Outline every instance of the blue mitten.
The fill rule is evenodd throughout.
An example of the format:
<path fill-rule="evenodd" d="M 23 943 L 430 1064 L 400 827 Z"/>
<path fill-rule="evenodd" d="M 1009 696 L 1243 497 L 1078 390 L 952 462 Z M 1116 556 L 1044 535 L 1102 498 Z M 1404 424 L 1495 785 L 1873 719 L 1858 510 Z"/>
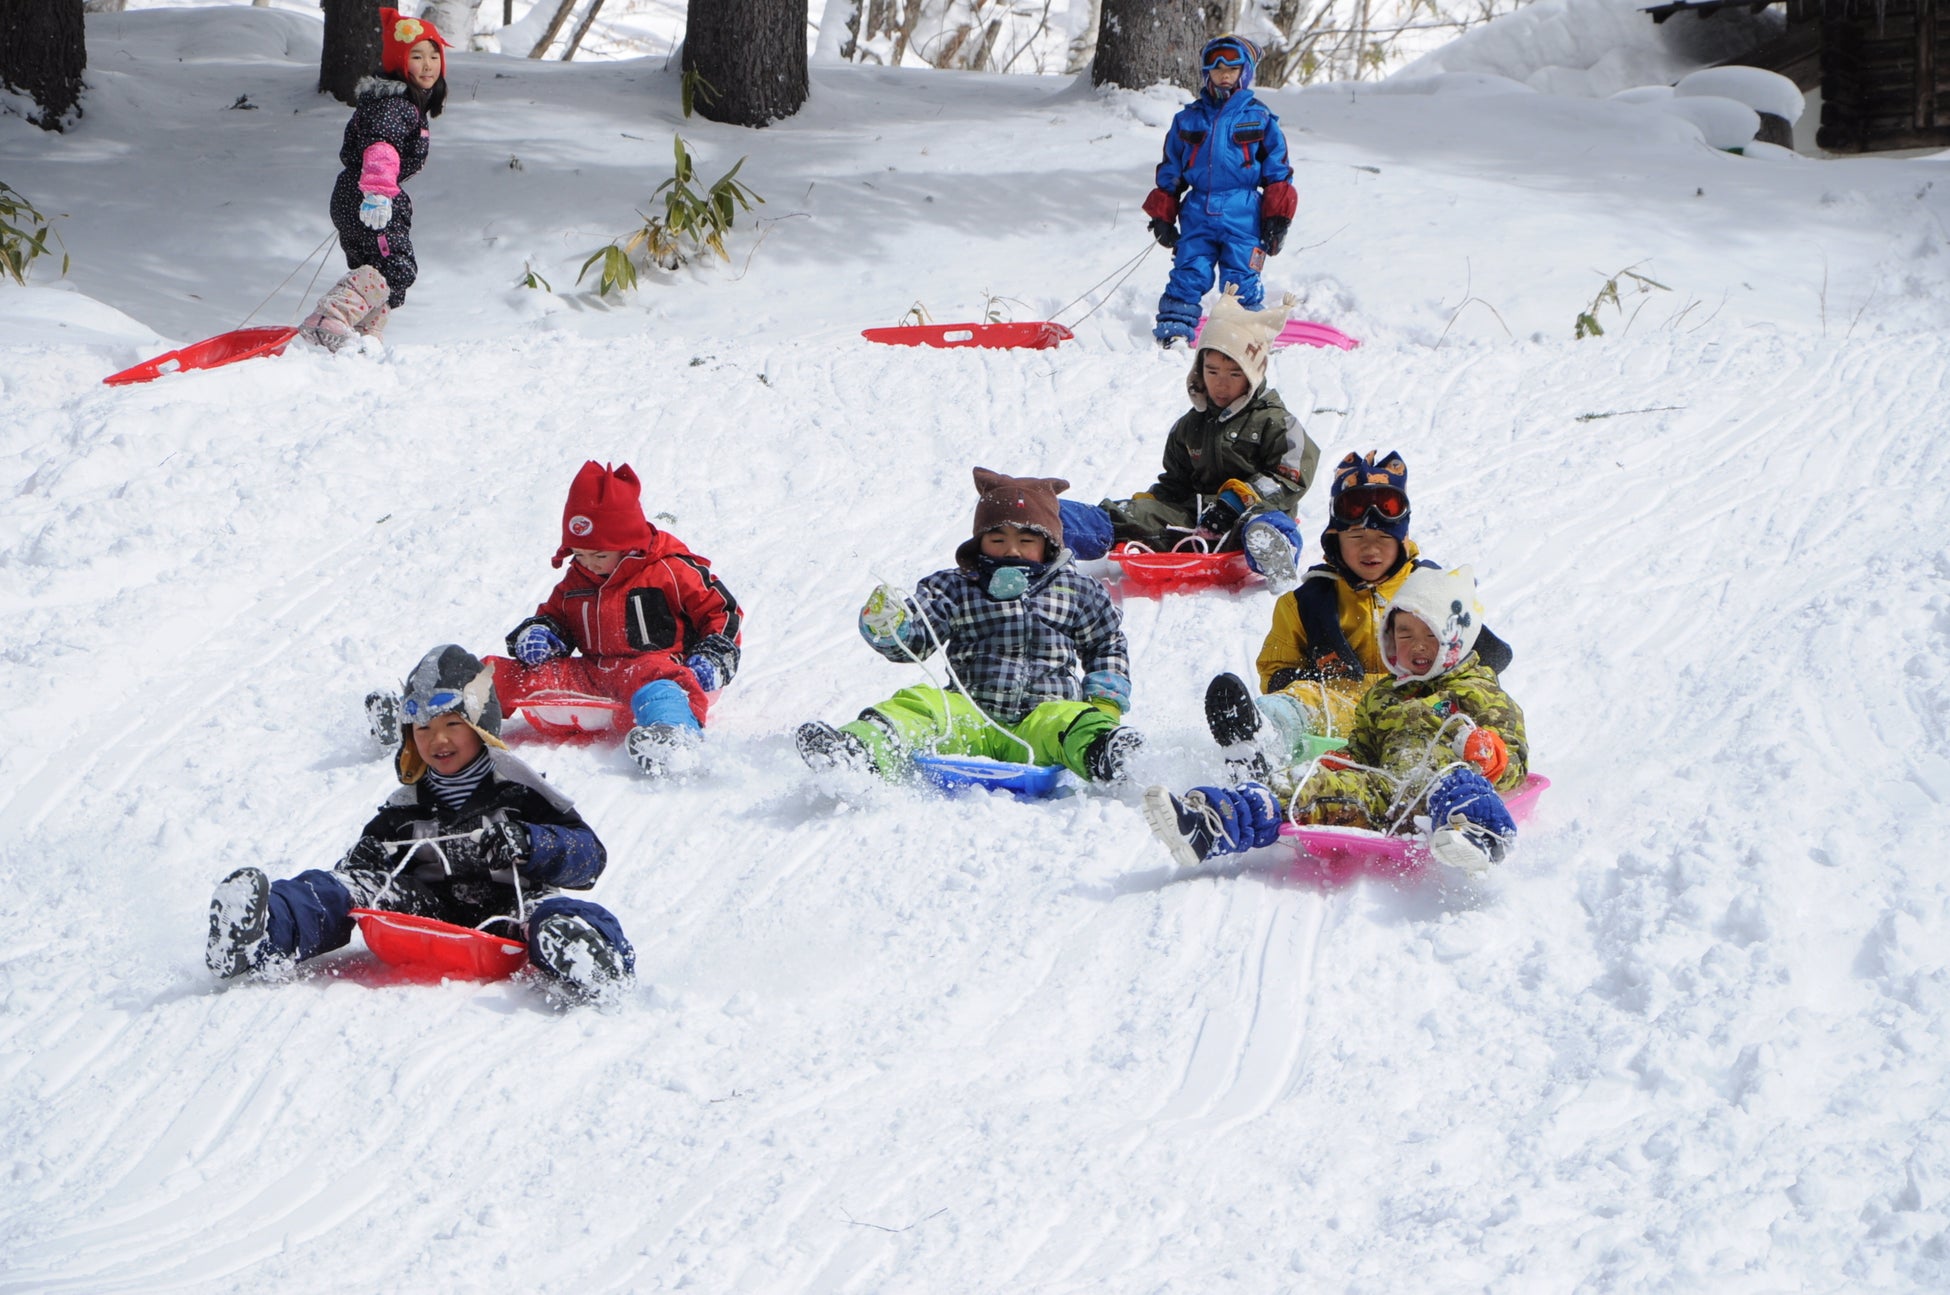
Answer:
<path fill-rule="evenodd" d="M 523 623 L 509 636 L 508 643 L 511 654 L 525 666 L 535 666 L 547 661 L 569 655 L 570 649 L 550 622 L 537 618 Z"/>
<path fill-rule="evenodd" d="M 737 644 L 721 634 L 711 634 L 700 640 L 693 648 L 685 663 L 696 679 L 700 690 L 709 693 L 717 691 L 731 682 L 742 654 Z"/>
<path fill-rule="evenodd" d="M 1131 683 L 1128 677 L 1116 671 L 1099 670 L 1090 672 L 1085 677 L 1083 683 L 1084 699 L 1102 709 L 1113 710 L 1113 717 L 1119 717 L 1129 709 L 1131 696 Z"/>
<path fill-rule="evenodd" d="M 363 196 L 359 211 L 359 221 L 368 228 L 377 231 L 386 229 L 392 220 L 392 199 L 386 195 L 366 192 Z"/>
<path fill-rule="evenodd" d="M 700 690 L 706 693 L 716 692 L 720 686 L 715 668 L 710 659 L 701 655 L 694 655 L 686 659 L 686 664 L 692 673 Z"/>

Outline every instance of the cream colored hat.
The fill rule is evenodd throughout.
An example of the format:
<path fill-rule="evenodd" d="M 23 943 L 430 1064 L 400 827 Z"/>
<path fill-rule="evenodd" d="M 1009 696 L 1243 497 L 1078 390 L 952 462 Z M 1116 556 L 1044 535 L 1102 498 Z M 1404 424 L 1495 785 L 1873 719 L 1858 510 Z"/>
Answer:
<path fill-rule="evenodd" d="M 1216 300 L 1193 344 L 1194 358 L 1187 384 L 1194 406 L 1204 410 L 1206 401 L 1197 352 L 1212 349 L 1236 362 L 1249 380 L 1249 393 L 1234 404 L 1241 405 L 1259 391 L 1265 380 L 1274 341 L 1286 323 L 1296 299 L 1287 294 L 1278 306 L 1254 311 L 1239 304 L 1237 285 L 1227 285 L 1222 296 Z"/>

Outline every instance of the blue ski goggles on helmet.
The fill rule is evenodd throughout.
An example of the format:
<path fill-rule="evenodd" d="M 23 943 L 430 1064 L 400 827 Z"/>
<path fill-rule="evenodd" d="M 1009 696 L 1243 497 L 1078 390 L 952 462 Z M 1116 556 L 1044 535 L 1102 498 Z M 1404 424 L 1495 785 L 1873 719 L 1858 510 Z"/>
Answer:
<path fill-rule="evenodd" d="M 1218 37 L 1207 44 L 1202 52 L 1201 70 L 1208 73 L 1217 66 L 1247 68 L 1257 60 L 1257 48 L 1237 36 Z"/>
<path fill-rule="evenodd" d="M 408 696 L 401 701 L 401 716 L 409 726 L 423 726 L 429 724 L 437 715 L 463 711 L 465 698 L 461 690 L 439 689 L 424 697 Z"/>

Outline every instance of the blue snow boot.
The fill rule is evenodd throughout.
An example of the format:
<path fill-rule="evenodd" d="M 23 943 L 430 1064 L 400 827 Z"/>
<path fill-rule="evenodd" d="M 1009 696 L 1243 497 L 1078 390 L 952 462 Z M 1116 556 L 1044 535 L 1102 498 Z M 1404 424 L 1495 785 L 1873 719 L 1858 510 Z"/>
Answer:
<path fill-rule="evenodd" d="M 1168 348 L 1181 343 L 1189 348 L 1196 336 L 1202 316 L 1199 302 L 1188 302 L 1170 296 L 1168 292 L 1160 299 L 1154 327 L 1154 337 L 1161 347 Z"/>
<path fill-rule="evenodd" d="M 1516 826 L 1500 796 L 1482 774 L 1473 768 L 1455 768 L 1440 776 L 1427 793 L 1431 827 L 1429 850 L 1439 861 L 1472 874 L 1481 874 L 1503 859 L 1516 839 Z"/>
<path fill-rule="evenodd" d="M 1146 790 L 1143 801 L 1144 814 L 1154 834 L 1168 847 L 1179 866 L 1192 867 L 1215 855 L 1236 853 L 1274 843 L 1284 817 L 1273 791 L 1262 783 L 1248 782 L 1236 788 L 1202 787 L 1192 789 L 1181 799 L 1159 785 Z"/>

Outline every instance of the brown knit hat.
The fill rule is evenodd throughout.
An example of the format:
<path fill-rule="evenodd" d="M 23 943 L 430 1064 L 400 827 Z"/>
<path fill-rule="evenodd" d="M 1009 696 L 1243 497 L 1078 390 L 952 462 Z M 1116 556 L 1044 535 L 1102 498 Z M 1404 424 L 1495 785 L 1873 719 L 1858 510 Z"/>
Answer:
<path fill-rule="evenodd" d="M 1057 494 L 1069 488 L 1069 482 L 1058 478 L 1015 478 L 977 466 L 973 475 L 978 494 L 972 530 L 973 539 L 957 549 L 957 560 L 965 565 L 971 562 L 981 536 L 1004 525 L 1013 525 L 1039 533 L 1049 541 L 1052 558 L 1063 543 L 1063 530 Z"/>

